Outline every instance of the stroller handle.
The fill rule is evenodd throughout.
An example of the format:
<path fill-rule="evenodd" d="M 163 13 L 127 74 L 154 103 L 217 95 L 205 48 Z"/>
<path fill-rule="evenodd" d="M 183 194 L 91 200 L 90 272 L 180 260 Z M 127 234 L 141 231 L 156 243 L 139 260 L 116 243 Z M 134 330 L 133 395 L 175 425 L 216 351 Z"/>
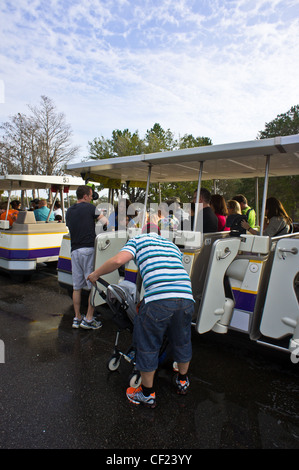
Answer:
<path fill-rule="evenodd" d="M 99 277 L 96 282 L 98 282 L 104 286 L 104 287 L 108 287 L 109 285 L 109 283 L 100 277 Z"/>
<path fill-rule="evenodd" d="M 94 286 L 95 287 L 95 291 L 97 291 L 100 296 L 105 300 L 106 300 L 106 294 L 102 289 L 101 290 L 97 284 L 103 284 L 101 285 L 107 288 L 110 285 L 106 281 L 101 278 L 98 278 Z M 94 292 L 93 300 L 93 304 L 94 304 L 94 300 L 95 294 L 97 292 Z"/>

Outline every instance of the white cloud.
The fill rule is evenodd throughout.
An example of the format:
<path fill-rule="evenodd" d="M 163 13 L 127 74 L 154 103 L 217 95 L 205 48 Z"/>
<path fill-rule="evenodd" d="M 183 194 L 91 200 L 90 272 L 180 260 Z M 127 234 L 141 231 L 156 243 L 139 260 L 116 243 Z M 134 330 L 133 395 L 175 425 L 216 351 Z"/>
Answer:
<path fill-rule="evenodd" d="M 74 131 L 74 143 L 82 145 L 82 155 L 86 154 L 87 142 L 100 134 L 109 138 L 114 128 L 137 130 L 142 134 L 156 122 L 178 134 L 191 133 L 195 136 L 202 135 L 210 137 L 214 143 L 253 139 L 266 123 L 298 102 L 298 63 L 299 27 L 298 2 L 291 0 L 278 1 L 218 0 L 212 1 L 179 0 L 175 2 L 168 0 L 100 0 L 64 1 L 20 0 L 13 6 L 6 0 L 2 0 L 0 7 L 3 27 L 0 33 L 1 52 L 0 57 L 0 79 L 5 85 L 5 103 L 0 104 L 0 122 L 7 120 L 9 115 L 26 111 L 26 104 L 37 104 L 41 94 L 51 97 L 60 111 L 64 112 Z"/>

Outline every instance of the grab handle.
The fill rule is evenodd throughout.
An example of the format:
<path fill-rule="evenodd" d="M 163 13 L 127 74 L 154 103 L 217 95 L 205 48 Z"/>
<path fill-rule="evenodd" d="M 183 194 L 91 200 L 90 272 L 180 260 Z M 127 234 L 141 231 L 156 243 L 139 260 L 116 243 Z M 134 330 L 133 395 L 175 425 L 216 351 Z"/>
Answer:
<path fill-rule="evenodd" d="M 111 242 L 110 240 L 106 239 L 105 242 L 105 244 L 99 243 L 99 245 L 98 246 L 100 251 L 104 251 L 105 250 L 110 246 Z"/>
<path fill-rule="evenodd" d="M 224 251 L 224 254 L 220 256 L 220 255 L 217 254 L 217 260 L 225 259 L 226 258 L 231 254 L 231 251 L 227 246 Z"/>
<path fill-rule="evenodd" d="M 279 248 L 279 251 L 283 253 L 290 253 L 295 255 L 298 254 L 298 249 L 295 247 L 294 247 L 290 249 Z"/>

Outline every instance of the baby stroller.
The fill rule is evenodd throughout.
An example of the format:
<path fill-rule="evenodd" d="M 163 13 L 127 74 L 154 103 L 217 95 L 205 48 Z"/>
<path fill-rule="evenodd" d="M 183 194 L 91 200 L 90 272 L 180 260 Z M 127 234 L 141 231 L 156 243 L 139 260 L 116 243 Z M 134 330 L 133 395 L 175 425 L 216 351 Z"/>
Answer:
<path fill-rule="evenodd" d="M 140 373 L 136 368 L 136 360 L 135 362 L 136 351 L 132 345 L 126 352 L 122 352 L 119 348 L 119 339 L 121 331 L 128 330 L 131 334 L 133 331 L 133 325 L 135 316 L 137 313 L 138 296 L 136 296 L 137 289 L 135 284 L 127 281 L 124 281 L 117 285 L 113 284 L 109 285 L 104 279 L 98 278 L 96 285 L 96 289 L 99 294 L 106 302 L 112 313 L 112 319 L 118 328 L 114 345 L 114 349 L 111 358 L 107 361 L 107 366 L 110 371 L 115 371 L 119 368 L 122 357 L 134 367 L 129 379 L 130 386 L 136 388 L 141 384 L 141 378 Z M 99 287 L 99 283 L 106 288 L 106 293 Z"/>
<path fill-rule="evenodd" d="M 119 368 L 122 357 L 134 367 L 129 377 L 129 386 L 137 389 L 141 383 L 141 377 L 140 372 L 136 368 L 136 351 L 133 345 L 124 353 L 118 348 L 120 334 L 122 331 L 127 330 L 133 333 L 133 329 L 134 319 L 137 313 L 137 306 L 139 299 L 137 286 L 133 283 L 128 281 L 123 281 L 117 285 L 115 284 L 109 284 L 100 277 L 96 284 L 96 290 L 103 299 L 105 300 L 113 315 L 112 318 L 118 328 L 114 345 L 113 354 L 107 362 L 107 366 L 110 371 L 115 371 Z M 159 364 L 163 363 L 167 357 L 169 352 L 168 348 L 169 344 L 167 338 L 165 338 L 159 354 Z M 106 292 L 99 288 L 98 284 L 102 284 L 106 288 Z"/>

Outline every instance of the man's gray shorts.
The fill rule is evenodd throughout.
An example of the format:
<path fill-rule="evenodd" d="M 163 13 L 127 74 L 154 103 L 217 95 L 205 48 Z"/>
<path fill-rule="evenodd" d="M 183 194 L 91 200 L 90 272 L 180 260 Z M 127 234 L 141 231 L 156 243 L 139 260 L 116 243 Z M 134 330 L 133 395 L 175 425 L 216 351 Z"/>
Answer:
<path fill-rule="evenodd" d="M 88 281 L 86 280 L 87 276 L 94 271 L 94 247 L 87 248 L 80 248 L 71 252 L 72 271 L 73 287 L 74 290 L 79 290 L 87 286 L 89 290 L 93 285 Z"/>

